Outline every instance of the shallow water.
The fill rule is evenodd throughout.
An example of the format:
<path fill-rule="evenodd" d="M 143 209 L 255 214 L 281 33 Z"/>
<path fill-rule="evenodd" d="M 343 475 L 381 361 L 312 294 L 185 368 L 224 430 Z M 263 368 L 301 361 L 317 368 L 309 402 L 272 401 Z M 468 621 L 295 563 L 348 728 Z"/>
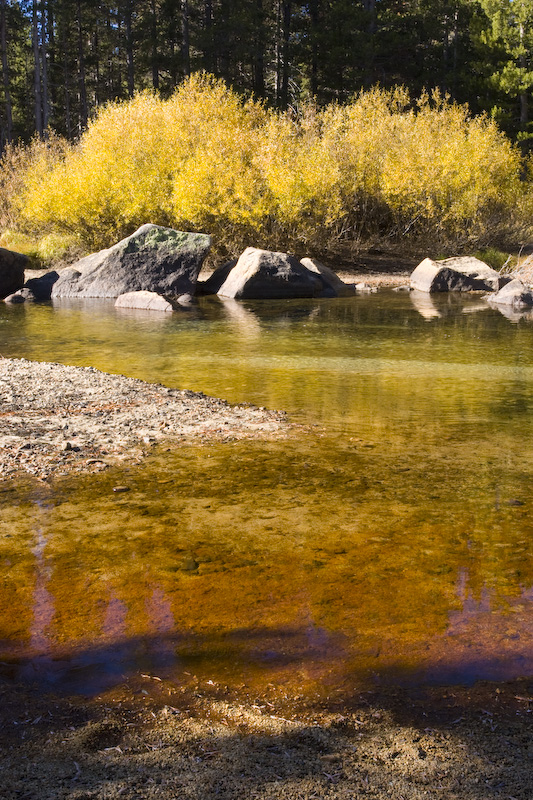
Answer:
<path fill-rule="evenodd" d="M 84 365 L 244 402 L 285 409 L 303 430 L 289 442 L 250 442 L 158 449 L 142 466 L 56 481 L 52 488 L 29 481 L 0 485 L 0 657 L 4 673 L 90 694 L 143 672 L 184 684 L 190 679 L 258 688 L 274 683 L 290 692 L 346 693 L 370 682 L 459 682 L 533 675 L 533 555 L 531 510 L 533 374 L 533 324 L 527 319 L 508 320 L 477 297 L 428 298 L 384 291 L 376 295 L 338 300 L 239 303 L 207 298 L 192 311 L 167 315 L 115 311 L 112 303 L 81 301 L 49 306 L 0 307 L 1 355 Z M 131 492 L 116 495 L 111 488 L 126 483 Z"/>

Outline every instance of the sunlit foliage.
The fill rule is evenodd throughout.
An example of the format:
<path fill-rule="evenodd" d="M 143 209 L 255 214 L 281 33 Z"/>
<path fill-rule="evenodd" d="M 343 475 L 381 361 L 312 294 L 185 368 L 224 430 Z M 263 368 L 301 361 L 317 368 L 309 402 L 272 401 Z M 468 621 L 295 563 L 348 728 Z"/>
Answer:
<path fill-rule="evenodd" d="M 403 89 L 390 92 L 374 89 L 358 96 L 345 106 L 331 105 L 322 110 L 307 105 L 299 114 L 275 112 L 252 100 L 244 101 L 222 82 L 203 74 L 189 79 L 167 100 L 143 92 L 130 101 L 108 105 L 96 116 L 77 145 L 72 146 L 57 138 L 5 153 L 0 172 L 0 215 L 2 226 L 53 241 L 56 248 L 58 235 L 82 250 L 107 246 L 146 222 L 211 233 L 219 252 L 237 251 L 243 244 L 325 251 L 341 242 L 358 244 L 380 240 L 462 246 L 495 244 L 527 221 L 527 186 L 521 179 L 521 156 L 489 118 L 470 118 L 467 108 L 453 104 L 438 95 L 421 97 L 415 104 Z"/>

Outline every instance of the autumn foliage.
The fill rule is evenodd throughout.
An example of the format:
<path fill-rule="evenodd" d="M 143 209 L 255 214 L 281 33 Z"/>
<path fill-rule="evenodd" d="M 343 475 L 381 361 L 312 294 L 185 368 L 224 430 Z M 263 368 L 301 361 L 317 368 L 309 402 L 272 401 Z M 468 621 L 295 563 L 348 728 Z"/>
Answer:
<path fill-rule="evenodd" d="M 468 110 L 433 94 L 413 102 L 404 90 L 386 91 L 376 89 L 360 94 L 349 105 L 332 105 L 320 110 L 309 104 L 296 113 L 272 111 L 252 100 L 246 101 L 211 76 L 197 75 L 184 82 L 168 100 L 143 92 L 130 101 L 109 105 L 98 113 L 76 146 L 54 137 L 44 143 L 39 140 L 24 148 L 8 148 L 0 168 L 0 226 L 7 229 L 80 251 L 108 246 L 146 222 L 212 234 L 218 252 L 235 252 L 244 244 L 322 253 L 345 241 L 355 246 L 373 241 L 420 242 L 458 247 L 495 243 L 528 222 L 528 196 L 520 154 L 487 117 L 470 118 Z"/>

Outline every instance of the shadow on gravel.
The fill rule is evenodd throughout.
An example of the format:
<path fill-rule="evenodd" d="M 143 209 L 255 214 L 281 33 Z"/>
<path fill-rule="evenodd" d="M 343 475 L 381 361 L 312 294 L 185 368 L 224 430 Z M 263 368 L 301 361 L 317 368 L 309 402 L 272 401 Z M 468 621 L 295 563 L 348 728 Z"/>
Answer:
<path fill-rule="evenodd" d="M 350 800 L 366 797 L 400 800 L 431 798 L 471 800 L 529 800 L 533 795 L 531 764 L 533 741 L 531 729 L 532 682 L 486 683 L 466 687 L 390 686 L 361 687 L 312 702 L 307 698 L 282 698 L 273 684 L 254 694 L 244 686 L 235 691 L 199 680 L 187 686 L 171 685 L 133 669 L 124 674 L 125 661 L 119 659 L 112 690 L 91 699 L 76 696 L 76 684 L 64 663 L 57 662 L 53 681 L 33 683 L 26 664 L 2 665 L 0 689 L 0 797 L 4 800 L 107 800 L 119 799 L 199 800 L 247 798 L 301 800 L 315 798 Z M 79 656 L 97 672 L 116 648 L 89 648 Z M 140 641 L 122 642 L 123 655 L 141 647 Z M 163 646 L 160 640 L 151 643 L 152 649 Z M 159 652 L 164 667 L 165 652 Z"/>

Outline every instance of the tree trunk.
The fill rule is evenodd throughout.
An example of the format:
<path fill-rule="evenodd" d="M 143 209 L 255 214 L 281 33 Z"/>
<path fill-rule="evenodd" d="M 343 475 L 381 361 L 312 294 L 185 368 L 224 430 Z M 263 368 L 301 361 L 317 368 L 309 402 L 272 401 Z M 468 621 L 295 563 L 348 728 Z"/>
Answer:
<path fill-rule="evenodd" d="M 37 133 L 41 138 L 43 135 L 42 99 L 41 86 L 41 72 L 40 59 L 39 36 L 37 6 L 37 0 L 33 0 L 32 7 L 32 42 L 34 62 L 34 105 L 35 127 Z"/>
<path fill-rule="evenodd" d="M 97 108 L 101 101 L 103 80 L 102 82 L 100 59 L 100 44 L 98 27 L 98 23 L 97 23 L 94 30 L 93 39 L 94 65 L 94 81 L 95 85 L 94 92 L 94 103 Z"/>
<path fill-rule="evenodd" d="M 455 99 L 457 90 L 458 58 L 459 58 L 459 31 L 458 12 L 458 8 L 456 5 L 454 13 L 453 42 L 452 69 L 451 95 L 452 99 Z"/>
<path fill-rule="evenodd" d="M 189 23 L 189 11 L 188 0 L 181 0 L 182 33 L 182 52 L 183 72 L 186 77 L 190 75 L 191 70 L 190 61 Z"/>
<path fill-rule="evenodd" d="M 366 58 L 366 62 L 364 65 L 364 85 L 368 87 L 372 86 L 375 81 L 374 77 L 375 69 L 375 36 L 377 28 L 376 9 L 376 0 L 365 0 L 364 7 L 367 14 L 367 32 L 369 40 L 368 48 Z"/>
<path fill-rule="evenodd" d="M 523 91 L 519 93 L 520 109 L 520 127 L 522 130 L 526 130 L 529 120 L 529 107 L 528 94 Z M 523 47 L 525 34 L 523 24 L 521 21 L 519 30 L 521 50 L 519 58 L 519 63 L 521 74 L 525 73 L 527 66 L 526 58 Z"/>
<path fill-rule="evenodd" d="M 155 90 L 159 90 L 159 68 L 158 45 L 157 22 L 157 17 L 156 0 L 151 0 L 151 47 L 152 85 Z"/>
<path fill-rule="evenodd" d="M 263 0 L 255 0 L 255 10 L 256 14 L 255 25 L 255 35 L 253 43 L 252 60 L 252 87 L 255 96 L 261 98 L 265 97 L 264 55 L 265 57 L 265 36 L 264 15 Z"/>
<path fill-rule="evenodd" d="M 81 132 L 86 128 L 88 119 L 88 111 L 86 85 L 86 73 L 83 34 L 81 7 L 81 1 L 77 0 L 77 21 L 78 43 L 78 71 L 79 93 L 79 131 Z"/>
<path fill-rule="evenodd" d="M 135 89 L 134 74 L 133 39 L 132 30 L 132 4 L 131 0 L 126 0 L 125 11 L 126 46 L 127 78 L 128 93 L 130 97 L 133 97 Z"/>
<path fill-rule="evenodd" d="M 12 107 L 10 88 L 10 83 L 9 68 L 7 54 L 7 25 L 6 12 L 7 0 L 1 0 L 0 5 L 0 35 L 2 55 L 2 69 L 4 96 L 6 126 L 2 144 L 2 150 L 5 143 L 11 143 L 13 139 L 13 130 Z"/>
<path fill-rule="evenodd" d="M 48 49 L 47 36 L 48 28 L 47 23 L 46 4 L 44 0 L 41 0 L 40 9 L 40 15 L 41 19 L 40 26 L 40 53 L 42 81 L 42 88 L 43 130 L 46 131 L 49 125 L 50 119 L 50 106 L 49 91 L 48 68 Z"/>
<path fill-rule="evenodd" d="M 318 91 L 318 44 L 319 22 L 319 0 L 311 0 L 309 5 L 310 21 L 311 55 L 310 93 L 314 98 Z"/>
<path fill-rule="evenodd" d="M 281 76 L 280 99 L 280 106 L 285 109 L 288 106 L 289 96 L 289 58 L 290 38 L 291 16 L 292 9 L 291 0 L 282 0 L 282 36 L 281 59 L 282 63 Z"/>
<path fill-rule="evenodd" d="M 204 5 L 204 14 L 205 42 L 203 52 L 203 56 L 204 66 L 207 72 L 215 72 L 216 68 L 216 57 L 213 49 L 214 45 L 213 40 L 213 5 L 212 0 L 205 0 Z"/>

